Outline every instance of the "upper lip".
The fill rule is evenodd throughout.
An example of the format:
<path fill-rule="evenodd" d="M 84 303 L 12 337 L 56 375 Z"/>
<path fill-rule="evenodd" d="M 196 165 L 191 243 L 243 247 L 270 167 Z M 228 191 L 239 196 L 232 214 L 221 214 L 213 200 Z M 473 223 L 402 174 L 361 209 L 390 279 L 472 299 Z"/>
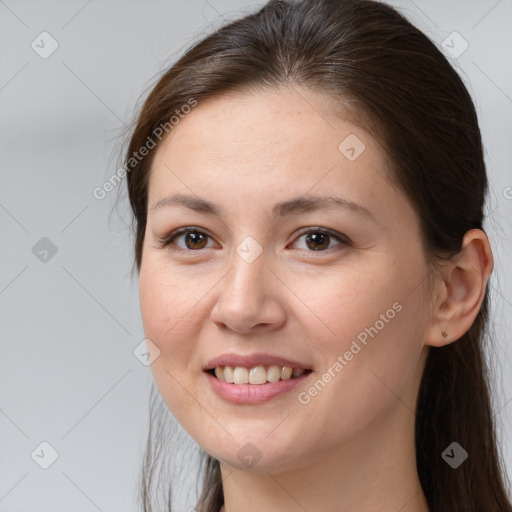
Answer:
<path fill-rule="evenodd" d="M 241 355 L 233 353 L 225 353 L 209 361 L 203 366 L 203 370 L 211 370 L 218 366 L 228 366 L 237 367 L 235 366 L 250 368 L 262 365 L 269 365 L 286 366 L 295 369 L 300 369 L 309 370 L 310 368 L 296 361 L 269 354 L 259 353 L 248 355 Z"/>

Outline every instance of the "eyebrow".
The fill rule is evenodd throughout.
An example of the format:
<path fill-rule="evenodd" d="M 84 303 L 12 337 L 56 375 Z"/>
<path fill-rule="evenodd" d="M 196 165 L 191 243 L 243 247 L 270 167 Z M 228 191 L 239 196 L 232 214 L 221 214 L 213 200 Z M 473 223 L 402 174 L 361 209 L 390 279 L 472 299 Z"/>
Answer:
<path fill-rule="evenodd" d="M 375 218 L 369 210 L 361 205 L 344 198 L 329 196 L 311 196 L 307 197 L 298 197 L 275 204 L 271 210 L 272 216 L 281 218 L 289 215 L 303 213 L 319 210 L 326 210 L 335 207 L 340 207 L 349 209 L 357 213 L 363 214 L 369 217 L 376 222 Z M 223 212 L 221 206 L 217 204 L 192 195 L 178 194 L 160 199 L 151 210 L 153 214 L 159 209 L 163 207 L 176 206 L 180 206 L 197 212 L 210 214 L 223 219 Z"/>

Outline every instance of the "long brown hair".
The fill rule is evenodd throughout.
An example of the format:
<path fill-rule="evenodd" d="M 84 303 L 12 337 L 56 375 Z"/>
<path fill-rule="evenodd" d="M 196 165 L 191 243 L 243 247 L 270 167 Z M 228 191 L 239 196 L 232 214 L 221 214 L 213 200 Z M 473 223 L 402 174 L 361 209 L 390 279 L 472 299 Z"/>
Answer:
<path fill-rule="evenodd" d="M 255 90 L 289 85 L 305 87 L 333 100 L 333 105 L 348 101 L 384 146 L 392 166 L 392 178 L 410 200 L 419 216 L 426 256 L 430 261 L 460 251 L 464 233 L 473 228 L 483 229 L 484 205 L 488 186 L 479 126 L 473 102 L 460 77 L 433 42 L 389 5 L 370 0 L 272 0 L 254 13 L 225 25 L 195 44 L 161 76 L 143 104 L 124 155 L 124 161 L 135 236 L 134 263 L 140 272 L 147 214 L 148 184 L 152 159 L 162 139 L 154 134 L 172 129 L 169 119 L 186 105 L 231 90 Z M 490 397 L 490 375 L 484 356 L 489 309 L 489 293 L 487 288 L 481 309 L 469 331 L 458 340 L 444 347 L 430 349 L 419 391 L 415 426 L 417 470 L 431 512 L 511 512 L 512 508 L 505 486 L 505 473 L 498 451 Z M 224 502 L 219 462 L 201 450 L 202 491 L 196 509 L 202 512 L 217 512 Z M 151 486 L 162 442 L 160 430 L 155 428 L 152 414 L 140 494 L 144 512 L 152 511 Z M 456 469 L 451 468 L 440 455 L 454 440 L 469 453 L 469 458 Z M 156 147 L 140 158 L 141 149 L 151 139 Z M 170 486 L 166 508 L 171 510 Z M 151 400 L 151 412 L 155 411 L 155 401 Z"/>

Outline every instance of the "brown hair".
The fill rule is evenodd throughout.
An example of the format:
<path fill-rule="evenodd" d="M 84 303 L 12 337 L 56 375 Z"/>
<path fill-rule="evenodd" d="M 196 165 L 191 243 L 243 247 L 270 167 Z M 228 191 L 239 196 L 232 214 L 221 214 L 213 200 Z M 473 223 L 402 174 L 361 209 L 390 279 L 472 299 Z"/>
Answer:
<path fill-rule="evenodd" d="M 133 213 L 135 240 L 135 264 L 140 272 L 146 223 L 149 175 L 155 148 L 140 160 L 133 155 L 184 105 L 232 90 L 255 90 L 290 85 L 302 86 L 341 103 L 348 99 L 358 113 L 371 121 L 373 134 L 381 141 L 392 164 L 392 178 L 414 205 L 420 219 L 427 258 L 431 260 L 459 252 L 464 234 L 472 228 L 482 229 L 484 204 L 488 187 L 479 126 L 473 102 L 461 79 L 434 43 L 389 5 L 369 0 L 272 0 L 255 13 L 227 24 L 194 45 L 161 76 L 142 106 L 125 155 L 129 199 Z M 485 365 L 484 352 L 489 309 L 488 288 L 481 309 L 469 331 L 458 340 L 441 348 L 430 348 L 419 391 L 415 428 L 417 467 L 421 483 L 431 512 L 512 512 L 512 507 L 504 486 L 505 472 L 499 457 L 490 399 L 489 371 Z M 203 489 L 197 508 L 200 512 L 217 512 L 224 501 L 219 462 L 201 450 Z M 152 511 L 150 487 L 159 450 L 155 449 L 151 424 L 142 479 L 141 498 L 145 512 Z M 440 455 L 454 440 L 469 453 L 469 459 L 453 470 Z"/>

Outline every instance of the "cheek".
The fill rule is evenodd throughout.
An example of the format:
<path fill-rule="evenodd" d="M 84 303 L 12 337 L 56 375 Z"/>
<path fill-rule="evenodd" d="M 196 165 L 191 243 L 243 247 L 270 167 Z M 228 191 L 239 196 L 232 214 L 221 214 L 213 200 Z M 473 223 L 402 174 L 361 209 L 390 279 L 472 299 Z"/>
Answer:
<path fill-rule="evenodd" d="M 365 332 L 377 322 L 377 331 L 388 330 L 388 325 L 395 323 L 404 295 L 402 281 L 396 277 L 397 269 L 392 263 L 385 261 L 378 262 L 374 260 L 362 268 L 343 267 L 321 275 L 302 276 L 296 280 L 295 295 L 299 299 L 293 307 L 298 320 L 308 329 L 311 336 L 316 338 L 321 345 L 316 348 L 328 354 L 349 348 L 350 342 L 359 336 L 364 342 Z"/>
<path fill-rule="evenodd" d="M 141 268 L 139 284 L 140 307 L 145 336 L 150 339 L 160 350 L 160 355 L 156 361 L 173 371 L 177 368 L 185 371 L 194 347 L 193 340 L 199 327 L 197 320 L 197 306 L 202 287 L 201 283 L 187 283 L 174 276 L 157 264 L 152 265 L 149 257 Z"/>
<path fill-rule="evenodd" d="M 196 349 L 194 342 L 197 337 L 197 319 L 194 323 L 194 318 L 197 312 L 194 306 L 198 299 L 192 291 L 194 287 L 187 287 L 183 283 L 169 277 L 168 273 L 158 266 L 150 267 L 148 258 L 145 266 L 141 267 L 139 282 L 140 305 L 145 337 L 150 339 L 160 350 L 158 357 L 151 363 L 151 369 L 155 383 L 163 400 L 175 418 L 187 430 L 194 428 L 194 423 L 202 420 L 197 414 L 190 411 L 196 411 L 197 403 L 194 397 L 196 390 L 188 379 L 190 375 L 188 366 Z"/>
<path fill-rule="evenodd" d="M 365 271 L 346 269 L 332 274 L 330 280 L 317 279 L 312 280 L 304 279 L 297 295 L 305 298 L 310 311 L 300 318 L 313 351 L 322 358 L 318 384 L 308 390 L 301 403 L 310 400 L 318 414 L 319 429 L 322 423 L 329 422 L 335 430 L 350 431 L 354 416 L 365 422 L 400 402 L 398 395 L 412 410 L 414 395 L 411 391 L 418 371 L 418 365 L 426 323 L 426 315 L 420 306 L 424 301 L 422 286 L 417 286 L 426 274 L 420 262 L 410 266 L 383 260 L 378 266 L 374 264 Z M 339 414 L 330 414 L 335 408 Z"/>
<path fill-rule="evenodd" d="M 158 335 L 158 339 L 163 341 L 162 336 L 171 329 L 181 329 L 182 322 L 187 323 L 194 314 L 191 310 L 201 294 L 201 288 L 204 288 L 203 295 L 207 289 L 200 279 L 190 279 L 186 271 L 174 267 L 166 261 L 165 256 L 149 249 L 145 254 L 139 277 L 139 292 L 141 312 L 144 324 L 151 331 Z"/>

